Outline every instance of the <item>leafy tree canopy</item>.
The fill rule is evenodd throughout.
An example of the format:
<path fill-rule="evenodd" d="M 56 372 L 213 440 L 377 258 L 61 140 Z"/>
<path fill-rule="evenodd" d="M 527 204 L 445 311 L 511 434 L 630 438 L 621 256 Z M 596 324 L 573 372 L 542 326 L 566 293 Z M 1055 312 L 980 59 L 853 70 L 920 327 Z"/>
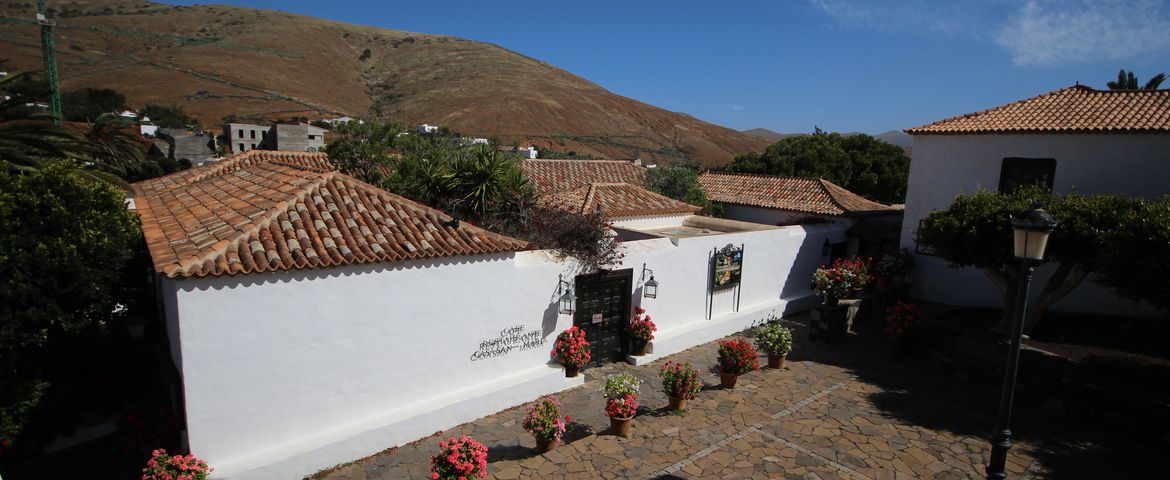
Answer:
<path fill-rule="evenodd" d="M 402 127 L 393 123 L 384 123 L 373 121 L 360 121 L 354 120 L 337 126 L 336 137 L 325 146 L 324 151 L 342 172 L 376 185 L 381 184 L 390 169 L 397 135 L 403 131 Z"/>
<path fill-rule="evenodd" d="M 665 196 L 701 207 L 707 208 L 710 204 L 698 182 L 699 168 L 697 164 L 679 166 L 667 166 L 661 165 L 647 170 L 645 176 L 645 188 Z"/>
<path fill-rule="evenodd" d="M 175 106 L 166 106 L 155 104 L 149 104 L 139 112 L 139 116 L 149 117 L 151 122 L 156 125 L 165 128 L 184 128 L 199 124 L 196 120 L 190 117 L 181 107 Z"/>
<path fill-rule="evenodd" d="M 1170 235 L 1169 215 L 1153 215 L 1150 210 L 1167 209 L 1166 201 L 1152 206 L 1140 198 L 1115 195 L 1086 196 L 1077 194 L 1055 195 L 1038 188 L 1026 188 L 1010 194 L 981 191 L 970 195 L 959 195 L 947 210 L 936 211 L 927 216 L 916 233 L 920 244 L 934 250 L 935 254 L 956 266 L 977 267 L 988 275 L 1005 296 L 1005 315 L 1014 310 L 1017 270 L 1007 263 L 1012 257 L 1012 231 L 1009 216 L 1027 211 L 1035 200 L 1059 222 L 1049 241 L 1045 257 L 1058 266 L 1042 290 L 1036 304 L 1030 310 L 1025 325 L 1026 330 L 1031 331 L 1048 308 L 1069 293 L 1092 272 L 1115 272 L 1117 256 L 1131 253 L 1142 244 L 1149 247 L 1152 254 L 1170 259 L 1170 243 L 1156 241 Z M 1157 301 L 1158 296 L 1130 282 L 1118 272 L 1102 283 L 1145 300 Z M 1132 260 L 1120 262 L 1127 267 Z"/>
<path fill-rule="evenodd" d="M 37 171 L 14 173 L 4 164 L 0 169 L 0 353 L 42 345 L 55 336 L 82 330 L 108 318 L 114 307 L 118 282 L 140 236 L 137 220 L 125 206 L 122 193 L 112 187 L 77 175 L 76 170 L 60 162 Z"/>
<path fill-rule="evenodd" d="M 93 122 L 104 114 L 120 112 L 126 108 L 126 100 L 125 96 L 111 89 L 85 88 L 64 93 L 62 99 L 63 116 L 69 121 Z"/>
<path fill-rule="evenodd" d="M 737 156 L 724 170 L 731 172 L 763 174 L 771 175 L 824 178 L 853 192 L 886 203 L 903 203 L 905 198 L 910 159 L 901 148 L 866 134 L 842 135 L 838 133 L 826 133 L 818 128 L 814 134 L 787 137 L 770 146 L 762 153 L 748 153 Z"/>

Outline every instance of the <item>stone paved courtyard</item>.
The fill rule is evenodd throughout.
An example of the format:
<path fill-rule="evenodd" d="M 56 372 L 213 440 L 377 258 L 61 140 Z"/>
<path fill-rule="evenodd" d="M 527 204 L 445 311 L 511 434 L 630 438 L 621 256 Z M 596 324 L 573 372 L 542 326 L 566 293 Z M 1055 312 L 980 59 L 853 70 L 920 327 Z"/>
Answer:
<path fill-rule="evenodd" d="M 767 478 L 820 479 L 983 478 L 999 386 L 974 386 L 958 377 L 893 360 L 892 347 L 870 327 L 835 344 L 809 343 L 805 318 L 786 319 L 783 323 L 794 330 L 795 346 L 783 371 L 764 369 L 740 377 L 736 389 L 722 390 L 714 366 L 717 346 L 713 341 L 667 358 L 696 365 L 706 386 L 682 414 L 668 411 L 656 372 L 664 360 L 637 367 L 618 363 L 585 371 L 586 385 L 561 393 L 565 414 L 573 416 L 563 445 L 544 455 L 534 453 L 535 441 L 522 427 L 523 407 L 516 407 L 322 474 L 322 478 L 337 480 L 428 478 L 429 457 L 437 451 L 438 440 L 465 433 L 489 446 L 489 478 L 506 479 L 548 478 Z M 1166 468 L 1149 460 L 1160 456 L 1157 449 L 1043 418 L 1032 405 L 1017 405 L 1016 435 L 1023 436 L 1009 454 L 1009 478 L 1166 478 Z M 604 375 L 625 370 L 643 379 L 639 412 L 629 439 L 610 435 L 601 389 Z"/>

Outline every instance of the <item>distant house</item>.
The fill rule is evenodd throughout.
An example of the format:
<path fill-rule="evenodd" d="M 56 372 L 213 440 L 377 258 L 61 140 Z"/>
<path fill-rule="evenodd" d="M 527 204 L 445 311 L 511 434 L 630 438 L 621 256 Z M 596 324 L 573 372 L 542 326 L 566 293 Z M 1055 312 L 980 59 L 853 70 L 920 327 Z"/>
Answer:
<path fill-rule="evenodd" d="M 536 147 L 532 146 L 525 146 L 517 149 L 516 152 L 519 153 L 522 158 L 530 159 L 534 159 L 538 158 L 538 152 Z"/>
<path fill-rule="evenodd" d="M 490 143 L 489 139 L 485 138 L 469 137 L 460 137 L 460 144 L 465 146 L 480 145 L 486 145 Z"/>
<path fill-rule="evenodd" d="M 438 132 L 440 127 L 438 126 L 426 124 L 421 124 L 416 127 L 416 132 L 422 134 L 433 133 Z"/>
<path fill-rule="evenodd" d="M 118 115 L 125 118 L 135 119 L 138 118 L 138 114 L 136 112 L 129 110 L 123 110 L 125 111 L 118 112 Z"/>
<path fill-rule="evenodd" d="M 143 124 L 139 126 L 140 134 L 147 136 L 156 136 L 159 127 L 155 125 L 147 125 Z"/>
<path fill-rule="evenodd" d="M 326 129 L 307 124 L 277 124 L 270 126 L 248 124 L 231 123 L 224 125 L 224 137 L 228 139 L 228 144 L 233 152 L 240 153 L 255 149 L 290 151 L 317 151 L 324 147 L 324 137 Z"/>
<path fill-rule="evenodd" d="M 1020 185 L 1040 183 L 1058 193 L 1121 194 L 1154 199 L 1170 192 L 1170 90 L 1099 91 L 1085 86 L 1073 86 L 994 108 L 964 115 L 905 130 L 914 138 L 901 245 L 916 250 L 915 230 L 921 219 L 934 210 L 947 209 L 956 195 L 980 190 L 1009 191 Z M 915 295 L 938 302 L 966 305 L 1000 306 L 1003 298 L 982 273 L 974 269 L 951 270 L 943 259 L 920 252 L 914 277 Z M 1145 314 L 1153 311 L 1120 299 L 1109 291 L 1087 281 L 1055 305 L 1053 309 L 1088 312 Z M 1037 271 L 1037 281 L 1046 281 L 1051 265 Z M 1060 242 L 1059 226 L 1049 242 Z"/>
<path fill-rule="evenodd" d="M 700 185 L 709 200 L 724 204 L 726 218 L 770 225 L 791 225 L 807 223 L 831 222 L 850 227 L 848 243 L 835 245 L 834 256 L 859 254 L 869 256 L 875 256 L 897 250 L 902 212 L 900 208 L 869 200 L 822 178 L 789 177 L 750 174 L 705 172 L 698 177 Z"/>

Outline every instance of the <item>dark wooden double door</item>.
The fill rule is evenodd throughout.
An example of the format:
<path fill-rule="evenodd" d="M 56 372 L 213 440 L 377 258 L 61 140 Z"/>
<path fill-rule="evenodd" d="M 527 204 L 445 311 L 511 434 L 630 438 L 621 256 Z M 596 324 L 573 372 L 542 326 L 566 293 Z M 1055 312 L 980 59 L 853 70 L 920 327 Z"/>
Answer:
<path fill-rule="evenodd" d="M 629 352 L 628 331 L 628 322 L 631 317 L 632 269 L 625 269 L 577 276 L 575 280 L 576 303 L 574 317 L 574 324 L 585 331 L 587 340 L 591 343 L 592 359 L 589 365 L 596 366 L 610 362 L 623 360 Z"/>

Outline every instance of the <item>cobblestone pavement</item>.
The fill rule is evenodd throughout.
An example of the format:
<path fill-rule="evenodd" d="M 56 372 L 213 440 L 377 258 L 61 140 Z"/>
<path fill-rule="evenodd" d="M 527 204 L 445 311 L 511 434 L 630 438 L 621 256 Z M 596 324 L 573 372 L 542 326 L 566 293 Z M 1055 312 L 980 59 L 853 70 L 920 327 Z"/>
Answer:
<path fill-rule="evenodd" d="M 667 358 L 696 365 L 706 386 L 685 412 L 668 412 L 656 371 L 665 360 L 642 366 L 613 364 L 584 371 L 586 385 L 558 394 L 572 420 L 563 445 L 544 455 L 534 453 L 535 441 L 522 427 L 523 406 L 513 408 L 337 469 L 322 476 L 331 480 L 428 479 L 429 457 L 438 451 L 438 440 L 465 433 L 489 446 L 489 479 L 556 478 L 764 478 L 821 479 L 983 478 L 999 387 L 975 387 L 917 366 L 893 361 L 892 347 L 878 335 L 852 335 L 837 344 L 809 343 L 803 318 L 783 321 L 794 330 L 795 348 L 783 370 L 764 369 L 741 376 L 735 389 L 723 390 L 714 367 L 717 345 L 713 341 Z M 1080 449 L 1057 454 L 1047 440 L 1017 442 L 1009 456 L 1009 478 L 1066 478 L 1092 475 L 1093 463 L 1076 464 Z M 629 439 L 608 434 L 601 387 L 605 374 L 628 371 L 643 379 L 639 412 Z M 1061 458 L 1059 473 L 1037 458 Z M 1049 428 L 1051 422 L 1033 422 L 1021 431 Z M 1058 437 L 1065 434 L 1044 432 L 1029 438 Z M 1059 455 L 1072 455 L 1072 465 Z M 1026 408 L 1016 416 L 1030 417 Z"/>

